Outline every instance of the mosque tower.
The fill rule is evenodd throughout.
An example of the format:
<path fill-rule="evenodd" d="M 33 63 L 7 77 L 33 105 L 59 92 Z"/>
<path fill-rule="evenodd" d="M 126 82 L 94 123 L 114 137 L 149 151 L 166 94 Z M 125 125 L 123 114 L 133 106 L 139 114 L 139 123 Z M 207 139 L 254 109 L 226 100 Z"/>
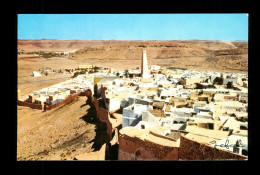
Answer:
<path fill-rule="evenodd" d="M 146 52 L 144 49 L 142 53 L 142 57 L 141 72 L 142 78 L 149 78 L 149 73 L 148 68 L 147 57 Z"/>

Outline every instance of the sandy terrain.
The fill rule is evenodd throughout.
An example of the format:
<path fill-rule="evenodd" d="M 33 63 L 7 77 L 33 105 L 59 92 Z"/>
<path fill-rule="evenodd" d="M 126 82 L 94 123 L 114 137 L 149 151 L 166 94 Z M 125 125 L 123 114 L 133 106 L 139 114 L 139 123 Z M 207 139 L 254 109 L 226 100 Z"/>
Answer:
<path fill-rule="evenodd" d="M 179 40 L 167 41 L 135 41 L 113 40 L 32 40 L 18 40 L 18 49 L 25 52 L 32 51 L 69 51 L 77 49 L 79 50 L 68 56 L 68 62 L 75 63 L 93 64 L 106 67 L 113 68 L 116 70 L 128 69 L 140 67 L 141 61 L 141 54 L 144 48 L 147 52 L 148 62 L 149 66 L 155 64 L 168 67 L 176 67 L 200 70 L 226 72 L 248 72 L 248 42 L 242 41 L 217 41 L 197 40 L 177 41 Z"/>
<path fill-rule="evenodd" d="M 53 85 L 71 78 L 72 74 L 66 73 L 62 73 L 48 74 L 48 76 L 45 76 L 44 74 L 40 77 L 35 77 L 31 76 L 33 71 L 38 71 L 43 67 L 49 67 L 56 70 L 70 68 L 77 68 L 78 64 L 78 62 L 67 58 L 62 58 L 58 57 L 45 59 L 46 58 L 36 57 L 31 58 L 30 56 L 24 55 L 18 55 L 18 61 L 17 59 L 18 68 L 17 83 L 18 87 L 17 88 L 21 91 L 21 95 L 23 99 L 24 98 L 29 94 L 36 90 L 39 90 L 46 87 Z"/>
<path fill-rule="evenodd" d="M 84 105 L 86 101 L 87 97 L 78 97 L 80 98 L 64 106 L 59 107 L 50 111 L 44 112 L 39 110 L 35 110 L 25 107 L 18 106 L 18 115 L 17 138 L 17 160 L 72 160 L 77 155 L 99 150 L 104 142 L 100 137 L 105 130 L 99 130 L 98 135 L 96 135 L 99 123 L 95 119 L 95 113 L 89 105 Z"/>

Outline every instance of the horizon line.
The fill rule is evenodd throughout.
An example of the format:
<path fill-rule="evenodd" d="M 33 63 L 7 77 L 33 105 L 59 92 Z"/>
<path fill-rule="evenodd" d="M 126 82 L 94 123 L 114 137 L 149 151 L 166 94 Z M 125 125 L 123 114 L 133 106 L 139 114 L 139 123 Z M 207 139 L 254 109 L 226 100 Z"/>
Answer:
<path fill-rule="evenodd" d="M 198 41 L 247 41 L 248 43 L 248 40 L 222 40 L 206 39 L 179 39 L 173 40 L 175 39 L 163 40 L 152 40 L 154 39 L 148 40 L 141 40 L 135 39 L 137 40 L 121 39 L 48 39 L 44 38 L 38 39 L 21 39 L 17 38 L 17 40 L 87 40 L 92 41 L 103 40 L 110 41 L 108 40 L 121 41 L 195 41 L 193 40 Z"/>

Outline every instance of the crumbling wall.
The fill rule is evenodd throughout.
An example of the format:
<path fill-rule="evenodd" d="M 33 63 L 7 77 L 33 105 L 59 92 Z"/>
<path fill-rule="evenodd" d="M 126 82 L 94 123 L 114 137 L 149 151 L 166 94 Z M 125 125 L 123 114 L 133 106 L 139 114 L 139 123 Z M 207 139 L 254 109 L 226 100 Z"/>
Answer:
<path fill-rule="evenodd" d="M 107 147 L 110 152 L 108 153 L 109 157 L 113 160 L 115 160 L 117 159 L 118 151 L 118 132 L 117 128 L 113 128 L 112 124 L 110 121 L 110 113 L 105 109 L 101 107 L 99 107 L 99 101 L 95 98 L 92 95 L 91 100 L 91 101 L 97 112 L 97 116 L 98 118 L 101 122 L 106 124 L 107 131 L 108 137 L 109 135 L 110 142 L 108 143 L 108 147 Z M 113 134 L 114 132 L 114 136 Z M 113 135 L 113 139 L 112 137 Z"/>
<path fill-rule="evenodd" d="M 111 141 L 112 137 L 112 131 L 113 133 L 112 123 L 110 121 L 110 113 L 105 109 L 101 107 L 99 107 L 99 103 L 97 99 L 93 97 L 92 98 L 92 103 L 94 106 L 97 112 L 97 116 L 101 122 L 106 123 L 107 129 L 107 133 L 109 136 Z"/>
<path fill-rule="evenodd" d="M 97 109 L 97 115 L 100 121 L 104 123 L 106 123 L 107 127 L 107 133 L 109 136 L 111 141 L 112 137 L 112 124 L 109 119 L 110 117 L 109 112 L 106 110 L 100 107 Z"/>
<path fill-rule="evenodd" d="M 106 100 L 107 99 L 105 93 L 105 92 L 107 88 L 105 87 L 103 87 L 102 83 L 101 85 L 101 92 L 100 93 L 102 100 L 106 107 L 106 110 L 108 110 L 108 104 Z"/>
<path fill-rule="evenodd" d="M 18 100 L 17 103 L 17 105 L 22 106 L 31 107 L 29 108 L 35 109 L 42 110 L 43 106 L 40 104 L 38 104 L 30 103 Z"/>
<path fill-rule="evenodd" d="M 235 154 L 231 152 L 219 149 L 212 146 L 203 144 L 189 139 L 182 135 L 181 138 L 180 142 L 179 157 L 180 160 L 231 160 L 229 159 L 242 160 L 247 159 L 247 157 L 242 155 Z"/>
<path fill-rule="evenodd" d="M 141 138 L 134 137 L 130 137 L 126 135 L 120 135 L 119 138 L 119 145 L 118 160 L 178 160 L 178 148 L 165 146 L 156 144 L 152 142 L 146 140 L 146 141 L 139 139 Z"/>
<path fill-rule="evenodd" d="M 94 106 L 96 110 L 97 111 L 99 107 L 98 104 L 98 100 L 96 98 L 92 98 L 92 101 L 91 99 L 93 106 L 94 104 Z"/>
<path fill-rule="evenodd" d="M 110 141 L 110 143 L 112 146 L 116 144 L 118 144 L 119 140 L 118 142 L 118 129 L 116 128 L 115 127 L 113 139 Z"/>

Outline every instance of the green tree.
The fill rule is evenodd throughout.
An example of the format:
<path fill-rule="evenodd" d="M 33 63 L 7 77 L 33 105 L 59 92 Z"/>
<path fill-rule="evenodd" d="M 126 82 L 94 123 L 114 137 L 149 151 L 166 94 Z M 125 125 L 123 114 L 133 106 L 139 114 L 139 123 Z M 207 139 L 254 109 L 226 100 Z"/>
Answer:
<path fill-rule="evenodd" d="M 94 72 L 98 72 L 98 71 L 100 68 L 96 66 L 94 68 Z"/>
<path fill-rule="evenodd" d="M 124 73 L 124 74 L 127 78 L 129 75 L 129 70 L 125 70 Z"/>

